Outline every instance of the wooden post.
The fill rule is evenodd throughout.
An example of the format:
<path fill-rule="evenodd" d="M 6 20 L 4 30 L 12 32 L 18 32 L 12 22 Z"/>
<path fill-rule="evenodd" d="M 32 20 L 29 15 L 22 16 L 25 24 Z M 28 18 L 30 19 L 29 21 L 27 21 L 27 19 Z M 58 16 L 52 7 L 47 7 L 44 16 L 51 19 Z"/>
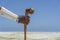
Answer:
<path fill-rule="evenodd" d="M 27 26 L 25 22 L 24 27 L 24 40 L 26 40 L 26 36 Z"/>
<path fill-rule="evenodd" d="M 33 14 L 34 10 L 30 8 L 31 9 L 26 9 L 25 15 L 27 18 L 28 14 Z M 24 23 L 24 40 L 26 40 L 26 37 L 27 25 L 28 24 Z"/>
<path fill-rule="evenodd" d="M 24 23 L 24 40 L 26 40 L 26 35 L 27 29 L 27 25 L 28 24 Z M 28 12 L 25 12 L 25 16 L 28 16 Z"/>

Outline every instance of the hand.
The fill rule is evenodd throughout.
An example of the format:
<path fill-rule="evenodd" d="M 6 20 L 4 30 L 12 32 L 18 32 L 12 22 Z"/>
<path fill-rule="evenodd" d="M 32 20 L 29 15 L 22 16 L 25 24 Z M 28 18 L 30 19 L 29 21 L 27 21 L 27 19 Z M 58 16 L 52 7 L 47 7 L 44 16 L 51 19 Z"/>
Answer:
<path fill-rule="evenodd" d="M 19 16 L 18 19 L 18 23 L 22 23 L 25 24 L 23 23 L 29 24 L 30 19 L 29 18 L 31 17 L 27 16 Z"/>

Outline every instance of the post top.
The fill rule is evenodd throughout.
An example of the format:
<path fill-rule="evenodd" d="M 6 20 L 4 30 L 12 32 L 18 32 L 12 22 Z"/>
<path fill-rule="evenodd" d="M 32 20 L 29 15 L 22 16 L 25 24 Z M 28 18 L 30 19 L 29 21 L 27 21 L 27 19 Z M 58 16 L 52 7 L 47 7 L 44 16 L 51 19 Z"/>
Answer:
<path fill-rule="evenodd" d="M 35 9 L 31 8 L 29 8 L 33 10 Z"/>

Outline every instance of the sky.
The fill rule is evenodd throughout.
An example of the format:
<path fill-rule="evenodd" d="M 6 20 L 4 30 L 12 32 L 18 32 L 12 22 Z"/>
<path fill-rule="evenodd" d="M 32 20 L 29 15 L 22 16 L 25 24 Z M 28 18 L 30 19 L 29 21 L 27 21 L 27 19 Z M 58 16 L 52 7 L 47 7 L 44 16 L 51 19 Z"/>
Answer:
<path fill-rule="evenodd" d="M 35 12 L 34 10 L 34 14 L 28 16 L 30 16 L 30 22 L 27 28 L 27 31 L 30 32 L 60 32 L 60 0 L 0 0 L 0 6 L 2 6 L 14 13 L 18 15 L 24 15 L 25 14 L 25 10 L 26 8 L 30 8 L 30 7 L 34 8 Z M 1 16 L 0 17 L 0 31 L 8 31 L 6 32 L 12 31 L 10 32 L 15 31 L 23 32 L 24 30 L 24 25 L 20 23 L 18 23 L 12 20 L 5 18 Z"/>

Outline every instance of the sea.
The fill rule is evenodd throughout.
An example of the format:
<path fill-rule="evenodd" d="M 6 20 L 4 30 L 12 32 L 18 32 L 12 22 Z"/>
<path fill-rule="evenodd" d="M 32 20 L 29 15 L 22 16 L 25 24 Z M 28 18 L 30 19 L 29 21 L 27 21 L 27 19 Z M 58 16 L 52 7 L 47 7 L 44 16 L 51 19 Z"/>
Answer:
<path fill-rule="evenodd" d="M 60 40 L 60 32 L 27 32 L 27 40 Z M 24 40 L 24 32 L 0 32 L 0 40 Z"/>

